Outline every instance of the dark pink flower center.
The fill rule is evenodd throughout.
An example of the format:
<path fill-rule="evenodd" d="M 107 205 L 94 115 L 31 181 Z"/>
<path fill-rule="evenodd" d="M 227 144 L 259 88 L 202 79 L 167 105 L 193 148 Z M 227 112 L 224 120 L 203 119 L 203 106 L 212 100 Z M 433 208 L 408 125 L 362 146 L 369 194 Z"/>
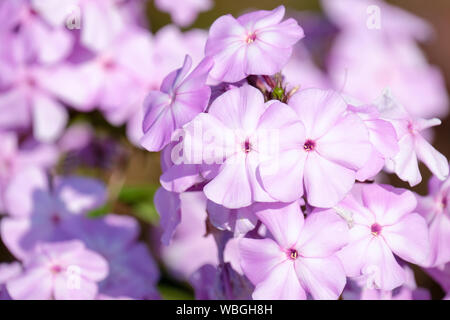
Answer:
<path fill-rule="evenodd" d="M 441 202 L 442 209 L 444 210 L 446 209 L 448 205 L 448 201 L 447 197 L 444 197 Z"/>
<path fill-rule="evenodd" d="M 251 43 L 255 41 L 256 39 L 256 34 L 254 33 L 252 33 L 248 35 L 246 41 L 247 43 Z"/>
<path fill-rule="evenodd" d="M 314 141 L 310 140 L 307 140 L 304 144 L 303 148 L 304 148 L 305 151 L 309 152 L 314 150 L 316 145 Z"/>
<path fill-rule="evenodd" d="M 242 149 L 243 147 L 243 151 L 246 153 L 248 153 L 252 150 L 252 146 L 249 140 L 250 139 L 246 139 L 244 143 Z"/>
<path fill-rule="evenodd" d="M 59 265 L 52 265 L 50 269 L 52 273 L 57 274 L 61 272 L 62 272 L 63 268 Z"/>
<path fill-rule="evenodd" d="M 297 250 L 293 249 L 289 249 L 287 253 L 289 259 L 294 260 L 296 260 L 298 258 L 298 254 Z"/>
<path fill-rule="evenodd" d="M 61 219 L 59 215 L 57 213 L 53 213 L 55 214 L 52 214 L 51 219 L 52 223 L 56 225 L 60 223 Z"/>
<path fill-rule="evenodd" d="M 382 228 L 378 223 L 374 223 L 371 227 L 371 231 L 372 235 L 377 236 L 381 233 L 382 229 Z"/>
<path fill-rule="evenodd" d="M 102 62 L 102 64 L 103 68 L 106 70 L 112 70 L 116 67 L 116 63 L 112 60 L 108 59 Z"/>

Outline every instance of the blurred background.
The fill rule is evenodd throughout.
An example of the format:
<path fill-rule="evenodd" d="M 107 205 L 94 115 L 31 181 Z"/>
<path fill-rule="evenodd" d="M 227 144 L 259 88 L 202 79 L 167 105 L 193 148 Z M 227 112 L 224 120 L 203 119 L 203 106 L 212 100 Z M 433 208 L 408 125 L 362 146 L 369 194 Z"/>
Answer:
<path fill-rule="evenodd" d="M 152 251 L 157 252 L 158 248 L 153 247 L 157 233 L 158 215 L 153 204 L 153 195 L 159 186 L 160 166 L 160 155 L 136 148 L 125 138 L 125 127 L 114 127 L 107 122 L 100 112 L 81 113 L 71 110 L 70 115 L 71 123 L 82 121 L 88 122 L 97 130 L 97 165 L 95 170 L 88 166 L 77 169 L 82 173 L 97 177 L 107 182 L 109 190 L 109 200 L 106 206 L 90 214 L 94 217 L 110 212 L 138 217 L 143 231 L 140 239 L 146 242 Z M 434 27 L 435 34 L 432 39 L 420 44 L 430 63 L 439 67 L 444 75 L 448 92 L 450 92 L 450 0 L 390 0 L 389 2 L 427 20 Z M 194 24 L 185 30 L 196 28 L 207 29 L 219 17 L 229 13 L 236 16 L 253 9 L 272 9 L 279 5 L 297 11 L 310 11 L 320 15 L 321 9 L 319 1 L 311 0 L 233 0 L 215 0 L 212 10 L 200 13 Z M 189 285 L 170 276 L 161 263 L 162 277 L 158 287 L 163 297 L 167 299 L 193 299 L 193 292 Z M 448 158 L 450 158 L 450 121 L 443 119 L 442 125 L 436 128 L 434 134 L 435 139 L 433 145 Z M 152 1 L 148 1 L 146 12 L 152 33 L 171 23 L 170 15 L 159 11 Z M 418 285 L 430 289 L 433 298 L 440 299 L 445 295 L 442 289 L 427 275 L 419 269 L 415 269 Z M 316 63 L 321 67 L 325 67 L 320 59 L 320 51 L 328 49 L 333 40 L 333 32 L 323 34 L 325 41 L 316 48 L 318 57 Z M 413 189 L 420 194 L 426 194 L 430 171 L 422 164 L 423 182 Z M 11 261 L 14 259 L 0 243 L 0 261 Z M 396 186 L 410 188 L 397 178 L 390 178 L 390 183 Z M 67 165 L 68 159 L 62 159 L 56 171 L 60 171 Z"/>

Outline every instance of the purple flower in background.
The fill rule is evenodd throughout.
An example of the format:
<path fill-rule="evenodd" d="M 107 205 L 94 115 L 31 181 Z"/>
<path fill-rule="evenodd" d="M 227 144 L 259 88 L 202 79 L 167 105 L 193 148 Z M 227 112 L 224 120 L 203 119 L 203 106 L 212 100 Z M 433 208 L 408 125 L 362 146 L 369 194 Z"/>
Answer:
<path fill-rule="evenodd" d="M 170 142 L 174 131 L 190 121 L 199 113 L 203 112 L 206 108 L 208 104 L 211 92 L 209 87 L 205 83 L 213 63 L 211 59 L 205 58 L 189 75 L 188 73 L 192 65 L 192 61 L 191 57 L 187 55 L 182 68 L 174 71 L 165 78 L 161 85 L 160 91 L 153 91 L 149 93 L 144 103 L 145 112 L 143 124 L 144 135 L 141 140 L 141 145 L 149 151 L 159 151 Z"/>
<path fill-rule="evenodd" d="M 367 283 L 374 288 L 385 290 L 391 290 L 402 285 L 406 279 L 405 273 L 394 257 L 394 253 L 398 256 L 407 261 L 418 264 L 425 262 L 429 251 L 428 229 L 425 221 L 419 214 L 412 212 L 416 209 L 417 202 L 413 193 L 407 190 L 394 188 L 387 185 L 366 184 L 355 187 L 352 193 L 336 206 L 335 210 L 339 213 L 348 213 L 347 218 L 350 228 L 350 242 L 338 254 L 348 276 L 353 277 L 364 275 L 368 277 Z"/>
<path fill-rule="evenodd" d="M 235 237 L 246 235 L 244 234 L 254 229 L 258 220 L 257 216 L 254 213 L 254 205 L 247 207 L 236 209 L 229 209 L 215 203 L 209 200 L 207 206 L 208 216 L 210 221 L 213 226 L 220 230 L 225 231 L 232 231 Z"/>
<path fill-rule="evenodd" d="M 31 0 L 33 9 L 41 15 L 45 19 L 47 23 L 53 26 L 66 27 L 73 29 L 79 29 L 81 33 L 80 40 L 82 44 L 91 50 L 98 51 L 107 47 L 119 33 L 125 29 L 125 21 L 120 12 L 119 5 L 119 1 L 85 0 L 67 0 L 63 1 L 55 0 Z"/>
<path fill-rule="evenodd" d="M 70 239 L 69 232 L 75 220 L 83 214 L 102 205 L 106 200 L 106 193 L 105 186 L 97 180 L 75 176 L 56 179 L 52 188 L 49 185 L 48 177 L 40 170 L 35 168 L 30 168 L 17 175 L 9 185 L 5 195 L 5 203 L 9 216 L 1 221 L 1 232 L 2 240 L 11 252 L 19 259 L 26 258 L 39 242 L 50 242 Z"/>
<path fill-rule="evenodd" d="M 160 188 L 160 195 L 155 196 L 155 205 L 161 217 L 162 227 L 167 234 L 163 240 L 164 245 L 160 248 L 162 260 L 175 275 L 187 279 L 192 273 L 205 264 L 210 264 L 214 266 L 218 265 L 218 249 L 212 234 L 208 234 L 205 221 L 207 217 L 206 207 L 207 203 L 207 199 L 202 192 L 187 192 L 180 195 L 173 193 L 169 193 L 173 197 L 180 197 L 175 203 L 180 202 L 180 210 L 177 214 L 176 207 L 169 203 L 167 197 L 160 196 L 168 192 Z M 167 213 L 176 216 L 173 218 L 164 218 Z M 178 223 L 173 223 L 173 219 L 180 219 Z M 165 211 L 160 211 L 163 207 Z M 171 241 L 169 245 L 166 244 Z"/>
<path fill-rule="evenodd" d="M 294 203 L 289 205 L 276 205 L 260 211 L 256 214 L 269 230 L 274 239 L 254 239 L 244 238 L 240 242 L 241 265 L 245 274 L 256 287 L 252 295 L 254 299 L 298 299 L 305 300 L 308 292 L 315 299 L 337 299 L 344 288 L 346 281 L 344 270 L 336 255 L 337 251 L 347 244 L 347 226 L 341 218 L 332 212 L 320 212 L 312 214 L 305 220 L 298 204 Z"/>
<path fill-rule="evenodd" d="M 368 131 L 363 122 L 357 115 L 347 112 L 347 105 L 342 97 L 336 92 L 317 89 L 307 89 L 298 92 L 291 97 L 288 103 L 295 111 L 305 129 L 290 134 L 297 136 L 297 142 L 282 150 L 278 160 L 281 164 L 277 170 L 273 170 L 272 160 L 261 164 L 259 168 L 261 180 L 265 190 L 273 197 L 284 202 L 297 201 L 305 191 L 309 205 L 319 207 L 331 207 L 341 200 L 351 189 L 354 184 L 357 172 L 368 162 L 372 147 L 369 140 Z"/>
<path fill-rule="evenodd" d="M 156 263 L 150 254 L 148 249 L 145 244 L 137 241 L 140 232 L 138 222 L 132 217 L 109 214 L 103 218 L 91 219 L 78 219 L 73 222 L 69 231 L 70 235 L 77 239 L 82 239 L 86 247 L 102 255 L 107 261 L 109 265 L 109 274 L 104 280 L 99 283 L 99 293 L 105 297 L 112 298 L 153 299 L 158 299 L 159 295 L 157 291 L 156 286 L 159 276 L 159 272 Z"/>
<path fill-rule="evenodd" d="M 7 290 L 13 299 L 28 300 L 47 300 L 51 299 L 62 300 L 90 300 L 96 297 L 98 290 L 98 282 L 105 278 L 108 273 L 108 264 L 101 256 L 94 252 L 86 249 L 81 241 L 70 241 L 48 244 L 40 244 L 29 258 L 24 263 L 24 272 L 20 275 L 7 282 Z"/>
<path fill-rule="evenodd" d="M 280 6 L 272 11 L 261 10 L 245 14 L 236 19 L 230 15 L 223 16 L 216 20 L 211 26 L 205 50 L 205 54 L 214 58 L 215 63 L 210 76 L 218 81 L 231 82 L 236 82 L 250 75 L 272 75 L 280 71 L 288 61 L 292 53 L 292 46 L 304 36 L 303 30 L 294 19 L 288 19 L 282 22 L 285 12 L 284 6 Z"/>
<path fill-rule="evenodd" d="M 55 62 L 63 59 L 68 56 L 73 44 L 73 39 L 67 29 L 50 26 L 45 22 L 28 0 L 17 0 L 15 1 L 2 1 L 0 4 L 0 19 L 2 22 L 2 28 L 0 31 L 0 38 L 5 50 L 8 49 L 12 55 L 24 60 L 34 60 L 46 64 Z M 8 45 L 2 42 L 5 41 Z"/>
<path fill-rule="evenodd" d="M 155 5 L 159 10 L 164 11 L 170 13 L 172 20 L 178 25 L 182 27 L 186 27 L 192 24 L 195 20 L 199 12 L 207 11 L 211 9 L 213 5 L 213 0 L 156 0 Z"/>
<path fill-rule="evenodd" d="M 417 210 L 426 220 L 429 226 L 431 250 L 426 265 L 432 267 L 438 267 L 450 262 L 450 182 L 450 178 L 443 182 L 435 177 L 432 177 L 429 182 L 429 195 L 425 197 L 418 196 L 418 206 Z"/>

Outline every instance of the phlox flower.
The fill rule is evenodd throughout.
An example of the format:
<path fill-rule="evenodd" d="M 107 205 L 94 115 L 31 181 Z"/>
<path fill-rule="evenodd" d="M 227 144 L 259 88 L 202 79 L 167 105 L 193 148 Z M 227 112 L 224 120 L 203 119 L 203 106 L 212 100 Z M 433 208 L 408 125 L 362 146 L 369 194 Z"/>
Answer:
<path fill-rule="evenodd" d="M 345 33 L 360 34 L 367 37 L 375 37 L 387 42 L 392 42 L 406 40 L 427 40 L 432 34 L 432 29 L 429 23 L 421 18 L 399 7 L 391 5 L 383 0 L 343 0 L 339 1 L 327 0 L 321 0 L 322 6 L 327 16 Z"/>
<path fill-rule="evenodd" d="M 249 75 L 272 75 L 280 71 L 288 61 L 292 53 L 292 46 L 304 36 L 303 30 L 293 18 L 281 22 L 285 13 L 284 5 L 270 11 L 261 10 L 245 14 L 236 19 L 230 15 L 221 16 L 211 26 L 205 50 L 205 55 L 213 57 L 215 63 L 210 75 L 213 79 L 226 82 L 235 82 L 245 78 Z"/>
<path fill-rule="evenodd" d="M 0 84 L 0 115 L 0 130 L 27 130 L 32 127 L 34 138 L 42 142 L 54 142 L 62 133 L 68 120 L 68 113 L 66 108 L 57 98 L 54 92 L 45 84 L 44 79 L 51 76 L 51 68 L 42 66 L 35 63 L 30 63 L 10 54 L 7 56 L 0 56 L 0 71 L 5 65 L 8 70 L 1 75 Z M 11 112 L 11 106 L 14 106 L 14 112 Z"/>
<path fill-rule="evenodd" d="M 104 217 L 95 219 L 78 219 L 72 222 L 69 232 L 73 239 L 81 239 L 87 248 L 100 254 L 107 260 L 109 267 L 109 271 L 108 276 L 99 283 L 99 294 L 106 298 L 158 299 L 159 295 L 156 288 L 156 284 L 159 278 L 159 272 L 156 263 L 145 244 L 137 241 L 140 231 L 138 223 L 134 218 L 121 215 L 109 214 Z"/>
<path fill-rule="evenodd" d="M 413 193 L 407 190 L 394 188 L 388 185 L 365 184 L 359 185 L 341 202 L 334 209 L 339 213 L 348 212 L 347 218 L 350 228 L 350 237 L 349 244 L 339 251 L 338 255 L 341 260 L 347 275 L 351 277 L 355 277 L 363 275 L 367 276 L 367 283 L 374 288 L 388 291 L 400 286 L 406 281 L 406 273 L 396 260 L 394 254 L 406 261 L 418 264 L 424 262 L 428 255 L 429 247 L 428 229 L 425 220 L 418 213 L 414 213 L 417 203 L 416 199 Z"/>
<path fill-rule="evenodd" d="M 186 27 L 192 24 L 195 20 L 199 12 L 207 11 L 211 9 L 213 5 L 213 0 L 156 0 L 155 5 L 158 9 L 162 11 L 167 12 L 171 15 L 173 22 L 182 27 Z"/>
<path fill-rule="evenodd" d="M 262 187 L 257 176 L 257 169 L 260 162 L 272 156 L 276 158 L 279 149 L 300 143 L 299 138 L 304 129 L 302 125 L 298 120 L 294 111 L 286 105 L 277 101 L 264 102 L 264 98 L 261 92 L 252 86 L 246 85 L 229 90 L 214 100 L 206 113 L 199 114 L 194 120 L 184 127 L 185 135 L 183 142 L 183 154 L 186 159 L 187 163 L 194 163 L 199 159 L 200 163 L 211 164 L 221 164 L 218 172 L 205 186 L 203 190 L 208 199 L 225 207 L 233 209 L 249 206 L 254 202 L 271 202 L 275 201 Z M 270 165 L 284 167 L 285 163 L 272 161 Z"/>
<path fill-rule="evenodd" d="M 407 181 L 412 187 L 421 182 L 422 178 L 419 169 L 418 160 L 422 161 L 439 180 L 445 180 L 449 174 L 449 167 L 447 158 L 436 150 L 422 135 L 424 130 L 442 124 L 438 118 L 428 119 L 419 118 L 407 112 L 403 106 L 393 97 L 388 90 L 378 99 L 377 104 L 382 118 L 391 122 L 396 130 L 399 147 L 399 152 L 391 159 L 387 162 L 388 168 L 395 172 L 402 180 Z"/>
<path fill-rule="evenodd" d="M 206 80 L 213 63 L 212 59 L 206 58 L 190 73 L 188 73 L 192 65 L 192 58 L 187 55 L 181 68 L 170 73 L 164 80 L 161 85 L 160 91 L 153 91 L 149 93 L 144 103 L 144 116 L 143 127 L 144 135 L 141 139 L 141 145 L 149 151 L 159 151 L 165 146 L 171 142 L 173 132 L 191 120 L 198 114 L 204 111 L 208 104 L 211 93 L 211 89 L 206 84 Z"/>
<path fill-rule="evenodd" d="M 32 7 L 36 11 L 45 19 L 48 24 L 65 28 L 67 23 L 73 23 L 75 28 L 79 22 L 80 38 L 81 43 L 90 50 L 97 51 L 101 50 L 108 46 L 118 34 L 125 29 L 125 20 L 120 11 L 119 5 L 119 1 L 87 0 L 67 0 L 63 1 L 53 0 L 31 0 Z"/>
<path fill-rule="evenodd" d="M 48 25 L 41 15 L 35 9 L 28 0 L 19 0 L 15 1 L 2 1 L 0 4 L 0 19 L 2 22 L 2 28 L 0 31 L 0 36 L 3 48 L 0 51 L 8 49 L 13 56 L 20 57 L 20 59 L 28 60 L 32 59 L 40 63 L 46 64 L 56 62 L 61 60 L 68 56 L 72 48 L 74 40 L 68 29 Z"/>
<path fill-rule="evenodd" d="M 373 148 L 369 138 L 368 131 L 362 120 L 356 115 L 347 111 L 347 104 L 337 92 L 317 89 L 306 89 L 298 92 L 291 97 L 288 103 L 296 113 L 304 127 L 295 132 L 296 142 L 281 150 L 279 157 L 280 165 L 277 170 L 273 170 L 272 159 L 260 164 L 259 173 L 264 188 L 272 197 L 284 202 L 297 201 L 305 191 L 308 204 L 318 207 L 331 207 L 341 200 L 351 189 L 354 184 L 358 172 L 368 161 Z"/>
<path fill-rule="evenodd" d="M 5 194 L 5 203 L 9 216 L 1 220 L 0 228 L 2 240 L 11 252 L 19 259 L 23 259 L 41 242 L 50 242 L 71 239 L 69 232 L 75 220 L 83 214 L 104 204 L 106 200 L 106 190 L 104 185 L 97 180 L 75 176 L 56 179 L 51 188 L 47 176 L 40 170 L 36 168 L 28 168 L 19 174 L 11 181 Z"/>
<path fill-rule="evenodd" d="M 418 46 L 410 41 L 401 41 L 397 40 L 387 43 L 377 38 L 373 39 L 378 30 L 368 30 L 373 32 L 365 36 L 359 34 L 345 33 L 338 36 L 331 50 L 328 60 L 328 68 L 331 79 L 335 88 L 359 99 L 366 104 L 373 101 L 382 93 L 385 88 L 389 88 L 410 113 L 419 117 L 426 117 L 445 116 L 448 112 L 449 101 L 445 86 L 444 77 L 438 68 L 429 64 Z"/>
<path fill-rule="evenodd" d="M 81 241 L 76 240 L 56 243 L 41 244 L 37 246 L 33 253 L 24 264 L 24 272 L 20 275 L 7 282 L 7 290 L 13 299 L 24 300 L 47 300 L 51 299 L 60 300 L 90 300 L 96 297 L 98 290 L 98 282 L 105 278 L 108 273 L 108 263 L 98 254 L 85 248 Z"/>
<path fill-rule="evenodd" d="M 287 205 L 275 204 L 256 213 L 272 235 L 274 239 L 253 239 L 245 238 L 240 241 L 241 266 L 245 274 L 256 287 L 252 295 L 253 299 L 307 299 L 307 292 L 315 299 L 337 299 L 344 288 L 346 281 L 344 270 L 336 255 L 337 251 L 347 244 L 347 227 L 345 223 L 339 216 L 332 212 L 320 212 L 312 214 L 305 219 L 297 203 Z"/>
<path fill-rule="evenodd" d="M 253 287 L 249 280 L 236 272 L 228 262 L 217 267 L 215 267 L 209 264 L 203 266 L 191 275 L 189 281 L 194 288 L 195 292 L 195 298 L 198 300 L 250 300 Z"/>
<path fill-rule="evenodd" d="M 429 195 L 425 196 L 418 196 L 418 202 L 419 204 L 417 210 L 426 220 L 429 226 L 430 240 L 431 250 L 426 265 L 430 267 L 437 266 L 441 266 L 450 261 L 450 178 L 443 182 L 435 177 L 432 177 L 429 182 Z"/>

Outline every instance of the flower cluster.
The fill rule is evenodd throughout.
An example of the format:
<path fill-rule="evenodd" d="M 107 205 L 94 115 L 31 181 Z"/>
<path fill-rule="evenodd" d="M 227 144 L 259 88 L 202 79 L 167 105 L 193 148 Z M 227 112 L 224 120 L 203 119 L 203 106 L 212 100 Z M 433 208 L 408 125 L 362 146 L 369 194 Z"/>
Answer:
<path fill-rule="evenodd" d="M 304 52 L 292 54 L 305 33 L 294 18 L 282 20 L 286 10 L 282 6 L 270 11 L 255 11 L 236 18 L 230 15 L 219 17 L 210 27 L 203 60 L 191 71 L 191 58 L 187 55 L 182 67 L 169 74 L 164 80 L 159 91 L 152 91 L 146 98 L 141 145 L 149 151 L 162 151 L 161 187 L 154 198 L 163 229 L 162 242 L 169 257 L 191 253 L 194 246 L 200 253 L 195 260 L 184 264 L 179 271 L 191 280 L 200 297 L 216 298 L 290 299 L 395 298 L 394 289 L 401 288 L 403 294 L 397 298 L 412 298 L 417 288 L 408 263 L 432 269 L 449 263 L 447 222 L 450 216 L 447 205 L 449 167 L 448 160 L 427 141 L 427 129 L 440 124 L 438 117 L 447 111 L 447 101 L 440 74 L 422 60 L 418 71 L 418 49 L 412 37 L 425 34 L 428 26 L 417 18 L 383 3 L 378 3 L 394 22 L 373 35 L 356 27 L 360 20 L 347 19 L 346 11 L 353 4 L 358 12 L 370 4 L 359 1 L 323 1 L 331 20 L 342 28 L 330 53 L 328 77 L 310 61 Z M 423 162 L 434 175 L 431 190 L 435 195 L 422 199 L 410 191 L 379 183 L 385 173 L 393 173 L 413 187 L 422 181 L 418 161 Z M 186 226 L 192 218 L 193 210 L 202 211 L 203 228 L 186 230 Z M 436 80 L 432 93 L 421 84 L 432 79 Z M 417 32 L 409 35 L 410 26 L 417 28 Z M 403 55 L 415 60 L 412 66 Z M 290 59 L 301 59 L 295 66 Z M 222 279 L 222 287 L 213 279 Z M 362 55 L 360 48 L 371 53 Z"/>
<path fill-rule="evenodd" d="M 412 266 L 422 268 L 450 296 L 450 184 L 448 159 L 431 145 L 432 130 L 448 112 L 448 99 L 441 71 L 428 63 L 417 42 L 428 39 L 433 31 L 425 21 L 380 0 L 321 0 L 325 15 L 286 11 L 285 7 L 218 17 L 208 31 L 195 29 L 183 32 L 176 26 L 189 27 L 200 12 L 212 9 L 213 0 L 154 0 L 155 7 L 170 14 L 174 23 L 151 33 L 145 16 L 147 0 L 0 0 L 0 240 L 0 299 L 160 299 L 166 295 L 159 281 L 169 276 L 169 283 L 189 282 L 197 299 L 430 299 L 429 291 L 417 286 Z M 141 188 L 129 186 L 129 171 L 145 180 L 143 163 L 159 176 L 151 152 L 160 152 L 160 185 Z M 422 182 L 419 161 L 432 172 L 427 196 L 388 184 L 414 186 Z M 313 48 L 319 43 L 330 48 L 317 54 Z M 382 13 L 382 22 L 377 21 L 377 10 Z"/>

